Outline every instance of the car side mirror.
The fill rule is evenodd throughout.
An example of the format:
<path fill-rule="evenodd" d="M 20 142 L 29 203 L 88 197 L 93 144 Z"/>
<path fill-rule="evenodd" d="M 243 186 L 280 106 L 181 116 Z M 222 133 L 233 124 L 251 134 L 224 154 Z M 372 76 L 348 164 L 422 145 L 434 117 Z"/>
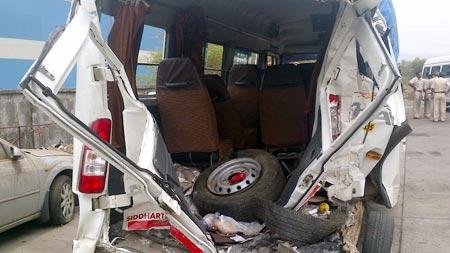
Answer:
<path fill-rule="evenodd" d="M 17 159 L 21 158 L 22 155 L 20 149 L 16 147 L 10 147 L 11 155 L 11 159 L 14 160 L 19 160 Z"/>

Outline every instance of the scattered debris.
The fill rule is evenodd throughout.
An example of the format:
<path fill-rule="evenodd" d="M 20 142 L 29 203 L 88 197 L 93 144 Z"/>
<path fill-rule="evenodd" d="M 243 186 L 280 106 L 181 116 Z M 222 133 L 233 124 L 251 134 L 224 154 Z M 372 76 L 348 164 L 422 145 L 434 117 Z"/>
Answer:
<path fill-rule="evenodd" d="M 57 150 L 62 151 L 73 154 L 73 144 L 64 144 L 64 143 L 61 139 L 58 143 L 51 145 L 47 147 L 42 147 L 39 149 L 52 150 Z"/>
<path fill-rule="evenodd" d="M 341 228 L 341 232 L 343 243 L 343 248 L 344 252 L 353 253 L 357 253 L 359 252 L 356 246 L 358 241 L 361 229 L 363 219 L 364 211 L 364 206 L 362 202 L 363 201 L 359 201 L 354 204 L 352 209 L 350 213 L 349 212 L 349 217 L 345 225 Z"/>
<path fill-rule="evenodd" d="M 250 237 L 258 234 L 265 226 L 257 222 L 250 222 L 252 223 L 244 222 L 239 222 L 230 217 L 222 215 L 216 213 L 214 214 L 208 214 L 204 216 L 203 221 L 207 225 L 208 230 L 216 232 L 220 234 L 228 236 L 241 234 Z"/>
<path fill-rule="evenodd" d="M 195 168 L 183 166 L 179 164 L 175 164 L 174 167 L 175 167 L 179 182 L 182 190 L 185 196 L 190 196 L 192 193 L 194 184 L 200 174 L 199 170 Z"/>
<path fill-rule="evenodd" d="M 315 204 L 309 203 L 306 205 L 301 209 L 303 212 L 308 214 L 316 218 L 327 219 L 331 213 L 331 211 L 330 206 L 326 203 L 324 202 L 319 205 Z"/>

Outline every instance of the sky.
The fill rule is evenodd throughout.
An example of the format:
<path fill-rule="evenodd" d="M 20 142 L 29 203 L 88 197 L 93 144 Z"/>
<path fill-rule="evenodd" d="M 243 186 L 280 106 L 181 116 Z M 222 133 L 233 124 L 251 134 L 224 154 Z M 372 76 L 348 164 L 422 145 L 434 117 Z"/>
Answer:
<path fill-rule="evenodd" d="M 400 59 L 411 60 L 417 57 L 426 59 L 437 56 L 450 55 L 450 1 L 446 0 L 393 0 L 394 7 L 396 11 L 398 25 L 400 45 Z"/>

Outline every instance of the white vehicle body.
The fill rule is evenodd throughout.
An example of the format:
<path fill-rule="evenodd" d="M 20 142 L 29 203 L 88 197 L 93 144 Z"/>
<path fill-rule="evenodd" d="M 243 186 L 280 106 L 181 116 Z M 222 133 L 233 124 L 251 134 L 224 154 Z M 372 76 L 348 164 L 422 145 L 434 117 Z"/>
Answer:
<path fill-rule="evenodd" d="M 426 61 L 424 64 L 422 71 L 422 77 L 428 80 L 428 76 L 432 74 L 439 73 L 443 73 L 445 78 L 450 81 L 450 56 L 439 56 L 441 57 L 436 57 L 428 59 Z M 450 96 L 447 95 L 447 107 L 450 103 Z"/>
<path fill-rule="evenodd" d="M 448 78 L 450 75 L 450 56 L 439 56 L 441 57 L 436 57 L 428 59 L 425 62 L 422 71 L 422 75 L 425 79 L 428 75 L 435 73 L 436 72 L 444 72 L 444 73 Z"/>
<path fill-rule="evenodd" d="M 122 65 L 104 41 L 99 30 L 99 22 L 94 0 L 81 0 L 79 4 L 75 0 L 67 26 L 55 34 L 46 45 L 42 54 L 30 69 L 21 82 L 24 95 L 58 124 L 75 137 L 74 154 L 73 188 L 79 199 L 80 207 L 79 225 L 73 248 L 75 253 L 89 253 L 101 248 L 111 252 L 127 252 L 112 245 L 108 237 L 110 208 L 129 207 L 125 212 L 124 217 L 138 216 L 143 213 L 158 214 L 163 225 L 192 252 L 216 252 L 216 248 L 210 236 L 202 230 L 183 208 L 182 202 L 176 192 L 157 170 L 156 166 L 172 166 L 154 118 L 143 104 L 137 100 L 133 93 Z M 318 80 L 315 112 L 316 120 L 312 134 L 321 137 L 321 151 L 311 156 L 307 167 L 298 177 L 283 207 L 297 210 L 327 182 L 333 185 L 327 189 L 329 198 L 345 201 L 364 196 L 364 185 L 370 172 L 375 171 L 387 206 L 396 205 L 400 186 L 399 173 L 400 150 L 399 143 L 404 137 L 407 126 L 400 82 L 400 76 L 394 60 L 372 21 L 371 11 L 378 6 L 379 1 L 362 0 L 353 2 L 347 1 L 342 2 Z M 81 152 L 86 145 L 104 160 L 125 174 L 124 182 L 126 194 L 108 196 L 106 186 L 101 193 L 82 193 L 79 189 Z M 107 107 L 106 81 L 116 81 L 122 95 L 125 108 L 123 112 L 125 139 L 128 147 L 126 157 L 95 134 L 88 126 L 98 119 L 107 119 L 111 117 Z M 75 116 L 65 110 L 56 97 L 65 79 L 76 63 L 77 69 L 77 92 Z M 373 74 L 373 79 L 357 75 L 356 40 L 361 47 L 360 53 Z M 332 120 L 330 95 L 339 97 L 342 105 L 339 120 Z M 332 137 L 337 128 L 339 132 L 337 138 Z"/>

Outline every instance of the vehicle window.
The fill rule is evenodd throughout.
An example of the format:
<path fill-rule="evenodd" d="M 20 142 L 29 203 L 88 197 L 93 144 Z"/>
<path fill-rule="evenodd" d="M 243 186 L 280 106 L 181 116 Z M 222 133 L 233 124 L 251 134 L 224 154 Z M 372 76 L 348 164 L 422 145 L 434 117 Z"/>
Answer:
<path fill-rule="evenodd" d="M 273 63 L 273 56 L 269 55 L 267 55 L 266 61 L 266 65 L 269 66 L 275 65 Z"/>
<path fill-rule="evenodd" d="M 266 66 L 270 66 L 277 65 L 278 63 L 278 58 L 276 56 L 272 55 L 267 55 L 266 60 Z"/>
<path fill-rule="evenodd" d="M 450 64 L 448 65 L 443 65 L 442 68 L 441 72 L 446 76 L 444 77 L 450 77 Z"/>
<path fill-rule="evenodd" d="M 207 43 L 205 49 L 205 62 L 204 73 L 207 74 L 216 74 L 220 76 L 222 76 L 222 72 L 223 56 L 224 49 L 222 45 L 215 44 L 211 43 Z"/>
<path fill-rule="evenodd" d="M 163 59 L 164 55 L 164 49 L 166 33 L 163 29 L 158 28 L 146 25 L 143 32 L 142 39 L 138 56 L 138 61 L 136 73 L 136 84 L 138 91 L 151 91 L 155 90 L 156 84 L 156 77 L 158 68 L 160 63 Z"/>
<path fill-rule="evenodd" d="M 309 63 L 315 63 L 318 56 L 318 54 L 316 53 L 298 53 L 300 54 L 295 54 L 283 55 L 282 58 L 282 64 L 293 64 L 295 65 Z"/>
<path fill-rule="evenodd" d="M 425 78 L 427 78 L 430 73 L 430 67 L 425 67 L 423 71 L 422 76 Z"/>
<path fill-rule="evenodd" d="M 258 61 L 259 55 L 258 53 L 249 51 L 248 50 L 236 49 L 234 53 L 233 64 L 248 64 L 257 65 Z"/>
<path fill-rule="evenodd" d="M 433 66 L 431 69 L 431 73 L 440 72 L 441 66 Z"/>

